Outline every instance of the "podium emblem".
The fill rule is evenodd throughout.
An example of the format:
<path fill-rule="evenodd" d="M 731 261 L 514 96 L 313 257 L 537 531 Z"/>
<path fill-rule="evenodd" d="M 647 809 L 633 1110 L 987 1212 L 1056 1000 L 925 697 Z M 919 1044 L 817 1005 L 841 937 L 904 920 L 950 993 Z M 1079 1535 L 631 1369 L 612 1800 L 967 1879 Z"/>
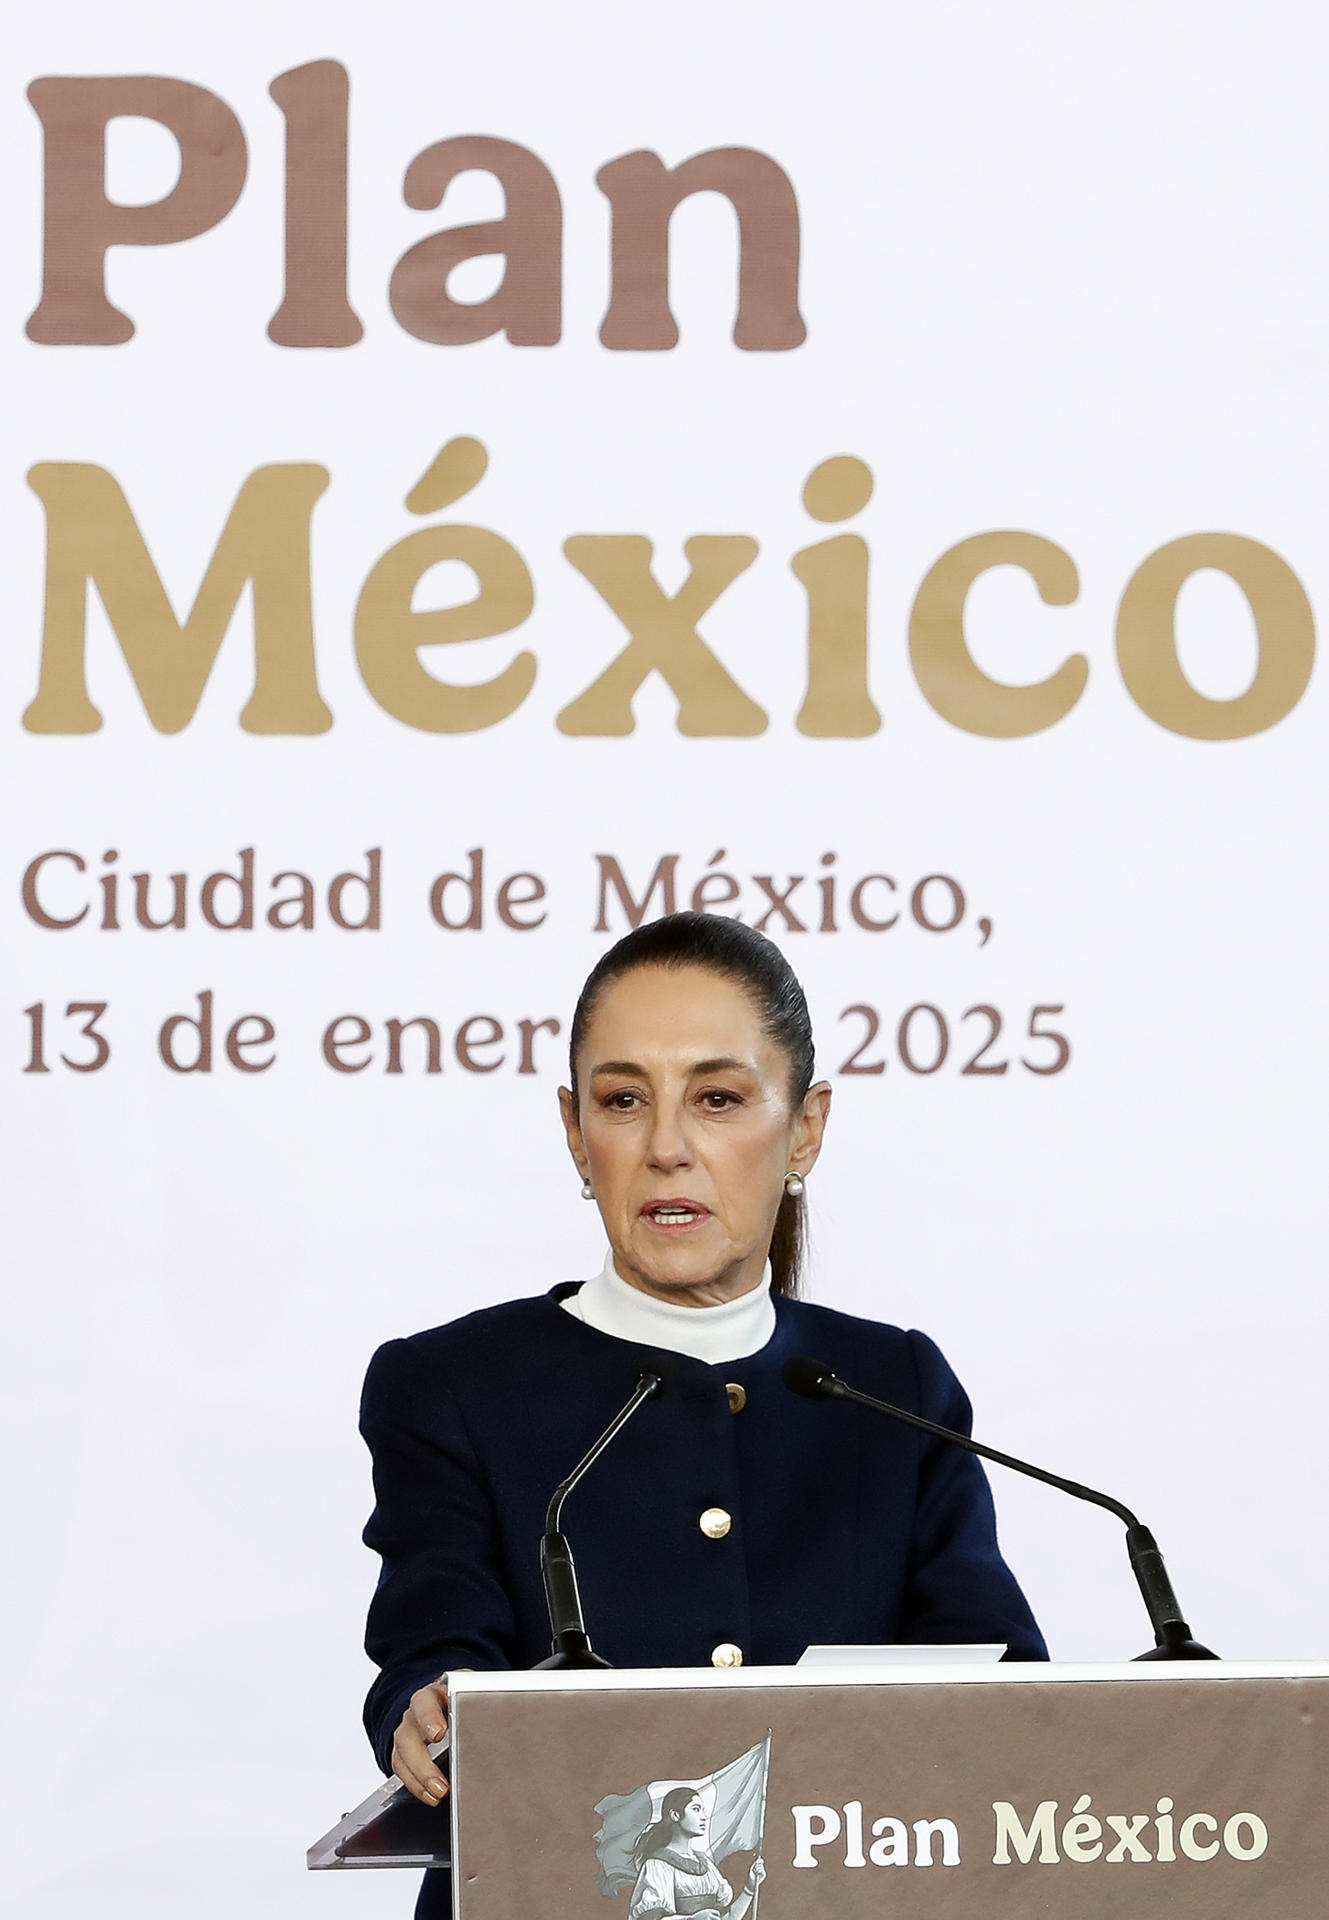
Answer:
<path fill-rule="evenodd" d="M 594 1807 L 602 1823 L 595 1837 L 596 1881 L 606 1898 L 629 1892 L 627 1920 L 649 1920 L 652 1913 L 684 1915 L 685 1920 L 753 1920 L 765 1871 L 762 1856 L 772 1735 L 769 1729 L 765 1738 L 727 1765 L 700 1777 L 652 1779 L 628 1793 L 606 1795 Z M 729 1856 L 747 1852 L 755 1856 L 745 1884 L 737 1894 L 720 1869 Z"/>

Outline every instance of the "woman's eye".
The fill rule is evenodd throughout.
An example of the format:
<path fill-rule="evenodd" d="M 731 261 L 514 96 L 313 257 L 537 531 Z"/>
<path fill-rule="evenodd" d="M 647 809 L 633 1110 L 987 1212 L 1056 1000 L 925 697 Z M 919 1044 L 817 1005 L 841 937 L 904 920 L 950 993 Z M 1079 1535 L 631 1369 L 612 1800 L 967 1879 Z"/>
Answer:
<path fill-rule="evenodd" d="M 607 1096 L 604 1103 L 610 1110 L 623 1111 L 630 1111 L 638 1102 L 639 1096 L 631 1089 L 619 1089 Z"/>
<path fill-rule="evenodd" d="M 730 1090 L 708 1089 L 701 1094 L 702 1105 L 712 1111 L 719 1111 L 740 1103 L 740 1096 Z"/>

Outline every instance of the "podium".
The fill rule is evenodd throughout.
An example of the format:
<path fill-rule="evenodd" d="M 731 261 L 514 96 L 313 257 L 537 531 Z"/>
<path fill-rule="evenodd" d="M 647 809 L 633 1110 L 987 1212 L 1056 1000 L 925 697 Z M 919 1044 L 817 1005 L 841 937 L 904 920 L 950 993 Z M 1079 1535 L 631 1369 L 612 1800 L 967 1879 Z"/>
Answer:
<path fill-rule="evenodd" d="M 309 1849 L 310 1867 L 453 1863 L 454 1920 L 502 1920 L 537 1911 L 544 1920 L 625 1920 L 640 1891 L 642 1835 L 653 1832 L 681 1886 L 715 1887 L 710 1861 L 749 1920 L 812 1920 L 946 1915 L 946 1920 L 1188 1920 L 1315 1920 L 1329 1905 L 1329 1663 L 1157 1663 L 1150 1664 L 691 1669 L 462 1673 L 450 1677 L 452 1792 L 439 1810 L 412 1805 L 397 1843 L 372 1827 L 393 1813 L 391 1784 Z M 693 1833 L 671 1839 L 666 1797 L 682 1787 Z"/>

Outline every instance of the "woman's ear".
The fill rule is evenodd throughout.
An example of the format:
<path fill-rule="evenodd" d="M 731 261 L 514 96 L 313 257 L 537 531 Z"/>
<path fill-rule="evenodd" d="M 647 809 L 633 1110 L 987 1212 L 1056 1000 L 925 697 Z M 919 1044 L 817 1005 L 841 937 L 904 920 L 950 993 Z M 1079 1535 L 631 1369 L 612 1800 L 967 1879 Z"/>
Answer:
<path fill-rule="evenodd" d="M 569 1150 L 579 1174 L 583 1180 L 589 1178 L 589 1164 L 580 1125 L 578 1109 L 572 1091 L 564 1086 L 558 1090 L 558 1099 Z"/>
<path fill-rule="evenodd" d="M 790 1169 L 806 1176 L 815 1164 L 820 1152 L 833 1092 L 829 1081 L 816 1082 L 809 1090 L 793 1123 L 793 1136 L 789 1161 Z"/>

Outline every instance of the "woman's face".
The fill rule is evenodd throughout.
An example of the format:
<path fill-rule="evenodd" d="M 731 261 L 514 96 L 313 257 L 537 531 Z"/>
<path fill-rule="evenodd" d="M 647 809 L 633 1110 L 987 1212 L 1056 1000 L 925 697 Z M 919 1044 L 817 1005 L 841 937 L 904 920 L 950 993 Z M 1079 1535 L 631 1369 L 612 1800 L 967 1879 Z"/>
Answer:
<path fill-rule="evenodd" d="M 677 1817 L 679 1833 L 683 1838 L 692 1839 L 704 1836 L 707 1826 L 707 1816 L 704 1804 L 700 1796 L 694 1796 Z"/>
<path fill-rule="evenodd" d="M 701 1306 L 735 1298 L 759 1285 L 787 1172 L 808 1173 L 817 1158 L 831 1091 L 820 1082 L 797 1109 L 790 1106 L 790 1059 L 762 1029 L 754 1003 L 742 986 L 702 968 L 641 967 L 611 982 L 599 996 L 578 1063 L 577 1100 L 565 1088 L 560 1095 L 571 1150 L 579 1172 L 590 1180 L 621 1277 L 653 1296 Z"/>

